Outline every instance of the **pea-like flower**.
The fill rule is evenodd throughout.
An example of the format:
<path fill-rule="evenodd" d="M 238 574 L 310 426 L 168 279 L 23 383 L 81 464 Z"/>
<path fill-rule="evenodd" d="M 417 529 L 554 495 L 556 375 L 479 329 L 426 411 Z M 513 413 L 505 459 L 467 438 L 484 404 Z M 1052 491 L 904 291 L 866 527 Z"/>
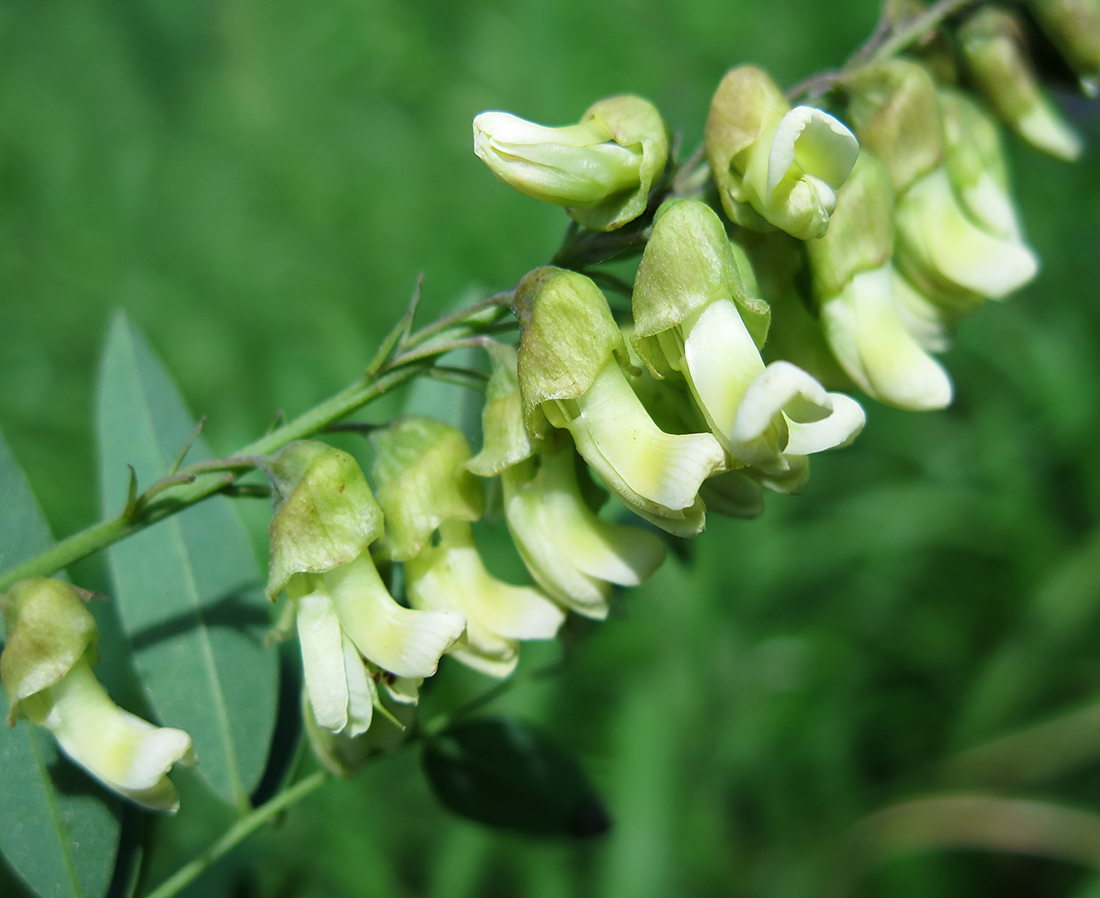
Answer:
<path fill-rule="evenodd" d="M 532 577 L 554 600 L 584 616 L 600 620 L 607 616 L 612 585 L 639 586 L 665 560 L 664 542 L 648 531 L 601 519 L 578 481 L 578 458 L 569 436 L 562 433 L 540 443 L 538 451 L 524 428 L 515 350 L 501 344 L 491 344 L 493 371 L 483 416 L 484 447 L 465 467 L 482 477 L 501 476 L 505 516 L 514 544 Z"/>
<path fill-rule="evenodd" d="M 547 425 L 570 431 L 577 450 L 606 487 L 631 510 L 672 534 L 683 536 L 696 536 L 705 526 L 705 506 L 698 496 L 700 483 L 726 465 L 722 447 L 710 433 L 672 434 L 660 430 L 634 392 L 622 366 L 629 363 L 626 347 L 602 293 L 590 279 L 574 272 L 548 267 L 529 272 L 517 288 L 515 309 L 522 327 L 518 366 L 520 388 L 528 430 L 538 438 L 547 433 Z"/>
<path fill-rule="evenodd" d="M 295 442 L 261 463 L 272 484 L 277 508 L 271 524 L 271 561 L 267 594 L 274 600 L 284 589 L 294 606 L 306 684 L 314 721 L 325 730 L 353 737 L 366 732 L 380 703 L 374 672 L 388 687 L 400 679 L 413 683 L 396 688 L 415 691 L 415 682 L 434 673 L 441 655 L 460 638 L 466 623 L 455 611 L 418 611 L 400 606 L 390 595 L 375 566 L 368 548 L 383 532 L 383 515 L 358 465 L 350 455 L 316 442 Z"/>
<path fill-rule="evenodd" d="M 536 124 L 504 112 L 491 111 L 479 114 L 473 121 L 474 151 L 500 180 L 517 190 L 542 201 L 566 207 L 572 218 L 589 229 L 612 231 L 640 215 L 646 207 L 649 190 L 664 169 L 669 147 L 664 121 L 650 102 L 630 94 L 603 99 L 588 109 L 577 124 L 554 128 Z"/>
<path fill-rule="evenodd" d="M 781 476 L 804 463 L 796 458 L 849 443 L 861 429 L 866 418 L 859 404 L 843 394 L 827 392 L 811 375 L 782 359 L 765 366 L 759 350 L 767 330 L 768 307 L 746 295 L 729 241 L 717 215 L 704 204 L 693 201 L 671 201 L 661 208 L 639 267 L 634 293 L 633 346 L 656 377 L 675 371 L 684 377 L 704 418 L 736 468 L 751 467 L 768 476 Z"/>
<path fill-rule="evenodd" d="M 725 210 L 732 220 L 747 227 L 759 228 L 762 219 L 799 239 L 811 240 L 826 233 L 835 204 L 835 192 L 844 182 L 858 154 L 858 142 L 850 130 L 834 117 L 810 105 L 792 108 L 772 79 L 757 67 L 746 65 L 728 71 L 713 98 L 705 132 L 706 155 Z"/>
<path fill-rule="evenodd" d="M 955 317 L 975 310 L 986 298 L 1003 298 L 1032 279 L 1038 270 L 1038 261 L 1010 221 L 1011 210 L 992 208 L 997 199 L 989 189 L 1001 176 L 995 175 L 986 187 L 976 183 L 974 160 L 961 158 L 972 154 L 987 157 L 1000 152 L 985 130 L 974 130 L 972 117 L 960 116 L 958 103 L 949 97 L 945 108 L 930 74 L 917 63 L 897 59 L 866 67 L 848 81 L 852 94 L 850 111 L 862 143 L 883 162 L 891 181 L 896 201 L 896 266 L 920 293 Z M 1007 196 L 1007 182 L 996 188 Z M 954 119 L 945 131 L 945 117 Z"/>
<path fill-rule="evenodd" d="M 943 348 L 945 324 L 942 313 L 910 287 L 894 268 L 894 200 L 886 170 L 875 158 L 864 152 L 838 196 L 838 204 L 830 234 L 808 246 L 815 294 L 823 330 L 832 352 L 848 376 L 871 396 L 883 402 L 913 411 L 943 408 L 952 400 L 952 385 L 947 373 L 929 353 L 929 348 Z"/>
<path fill-rule="evenodd" d="M 174 813 L 179 807 L 178 792 L 166 775 L 175 763 L 192 764 L 195 760 L 189 735 L 182 730 L 156 726 L 116 706 L 92 672 L 97 634 L 96 623 L 70 584 L 55 579 L 35 578 L 21 581 L 0 599 L 8 640 L 0 661 L 0 673 L 9 703 L 9 725 L 21 715 L 52 732 L 64 754 L 113 791 L 146 808 Z"/>
<path fill-rule="evenodd" d="M 465 637 L 448 650 L 453 657 L 474 669 L 499 678 L 509 675 L 518 663 L 519 641 L 553 639 L 564 620 L 564 611 L 537 589 L 506 584 L 487 572 L 474 542 L 471 523 L 482 514 L 483 496 L 480 482 L 464 467 L 472 454 L 461 432 L 447 424 L 424 417 L 406 417 L 371 435 L 376 454 L 373 475 L 378 488 L 378 497 L 389 524 L 385 547 L 388 556 L 404 563 L 409 604 L 425 612 L 462 614 L 466 621 Z"/>

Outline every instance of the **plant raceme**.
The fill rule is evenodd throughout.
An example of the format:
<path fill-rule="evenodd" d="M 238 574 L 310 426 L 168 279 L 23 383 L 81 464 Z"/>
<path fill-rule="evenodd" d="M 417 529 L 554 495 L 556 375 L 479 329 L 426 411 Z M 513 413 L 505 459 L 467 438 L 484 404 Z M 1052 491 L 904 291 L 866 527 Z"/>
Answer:
<path fill-rule="evenodd" d="M 935 354 L 947 349 L 957 321 L 1025 286 L 1039 271 L 1012 196 L 996 115 L 1027 142 L 1063 160 L 1078 157 L 1081 144 L 1054 107 L 1027 55 L 1024 21 L 1012 13 L 983 7 L 953 23 L 954 44 L 923 43 L 908 59 L 870 56 L 833 77 L 819 105 L 792 105 L 764 70 L 742 65 L 724 75 L 711 102 L 703 142 L 704 163 L 670 164 L 668 128 L 652 103 L 630 94 L 600 100 L 570 126 L 547 128 L 502 112 L 484 112 L 473 120 L 475 152 L 501 181 L 534 198 L 565 208 L 574 223 L 554 264 L 533 269 L 509 295 L 520 336 L 515 344 L 477 336 L 491 363 L 479 452 L 451 425 L 424 417 L 404 417 L 372 430 L 372 485 L 353 456 L 319 442 L 301 439 L 258 459 L 274 497 L 267 593 L 272 602 L 285 594 L 302 649 L 304 729 L 325 767 L 342 775 L 405 738 L 423 684 L 446 655 L 491 678 L 510 676 L 525 641 L 554 639 L 571 613 L 599 621 L 608 617 L 614 588 L 640 585 L 664 562 L 665 534 L 690 539 L 705 530 L 707 510 L 749 518 L 762 512 L 766 490 L 795 494 L 807 486 L 810 455 L 849 444 L 865 425 L 865 412 L 849 391 L 907 410 L 940 410 L 951 403 L 954 386 Z M 174 811 L 177 793 L 165 775 L 173 764 L 193 762 L 188 734 L 148 723 L 114 706 L 94 676 L 96 625 L 71 585 L 33 577 L 0 594 L 7 639 L 0 666 L 11 714 L 51 730 L 65 754 L 108 787 L 147 808 Z M 1035 0 L 1033 14 L 1086 92 L 1100 84 L 1100 15 L 1090 3 Z M 508 584 L 488 573 L 471 527 L 486 512 L 485 480 L 500 478 L 501 511 L 532 584 Z M 641 253 L 633 285 L 599 267 L 601 262 Z M 599 284 L 630 293 L 630 312 L 610 306 Z M 397 330 L 379 357 L 390 362 L 409 333 Z"/>

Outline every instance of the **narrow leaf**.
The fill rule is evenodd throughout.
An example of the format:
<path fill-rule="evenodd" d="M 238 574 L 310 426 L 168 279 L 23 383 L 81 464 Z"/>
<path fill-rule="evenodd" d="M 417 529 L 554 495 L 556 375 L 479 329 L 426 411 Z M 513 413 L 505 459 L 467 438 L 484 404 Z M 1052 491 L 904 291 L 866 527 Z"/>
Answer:
<path fill-rule="evenodd" d="M 532 835 L 585 837 L 602 834 L 610 828 L 610 821 L 603 804 L 590 785 L 577 760 L 538 731 L 516 720 L 482 719 L 457 724 L 427 742 L 423 757 L 424 770 L 439 800 L 456 814 L 495 827 L 521 831 Z"/>
<path fill-rule="evenodd" d="M 59 754 L 49 733 L 23 720 L 13 728 L 0 725 L 0 851 L 14 872 L 41 898 L 98 898 L 106 892 L 112 875 L 120 833 L 120 802 Z M 50 546 L 52 538 L 23 473 L 0 434 L 0 568 L 11 568 Z M 7 702 L 0 691 L 0 714 L 7 716 Z"/>
<path fill-rule="evenodd" d="M 262 580 L 243 526 L 229 500 L 216 496 L 111 547 L 108 554 L 117 605 L 124 628 L 134 649 L 136 670 L 161 723 L 186 730 L 192 736 L 202 776 L 219 795 L 243 807 L 262 774 L 273 729 L 277 695 L 276 653 L 262 644 L 270 622 L 269 606 L 262 594 Z M 120 314 L 112 324 L 102 364 L 98 394 L 101 506 L 105 514 L 115 513 L 126 493 L 127 465 L 132 465 L 143 489 L 167 474 L 196 426 L 172 380 L 138 331 Z M 203 439 L 193 441 L 193 461 L 210 457 Z"/>

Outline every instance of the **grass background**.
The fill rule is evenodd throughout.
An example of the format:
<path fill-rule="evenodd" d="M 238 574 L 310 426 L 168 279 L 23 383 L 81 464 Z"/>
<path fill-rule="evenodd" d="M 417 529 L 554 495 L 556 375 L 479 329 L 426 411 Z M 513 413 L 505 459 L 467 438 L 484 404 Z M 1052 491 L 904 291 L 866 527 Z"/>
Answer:
<path fill-rule="evenodd" d="M 1100 465 L 1100 129 L 1095 106 L 1074 108 L 1091 149 L 1070 168 L 1011 145 L 1021 209 L 1045 270 L 1026 291 L 964 323 L 948 357 L 959 399 L 944 413 L 912 415 L 868 404 L 869 427 L 852 448 L 815 459 L 812 483 L 803 497 L 769 496 L 767 515 L 754 523 L 713 520 L 688 561 L 674 560 L 627 600 L 628 616 L 594 630 L 562 677 L 517 691 L 496 707 L 539 721 L 584 758 L 615 818 L 611 835 L 587 844 L 536 843 L 451 819 L 433 803 L 411 752 L 374 764 L 350 784 L 335 783 L 219 867 L 193 894 L 254 896 L 774 896 L 823 895 L 835 876 L 835 839 L 853 822 L 891 799 L 922 792 L 941 758 L 1054 713 L 1100 700 Z M 554 252 L 565 224 L 561 213 L 506 190 L 470 152 L 470 119 L 481 110 L 500 107 L 548 124 L 572 122 L 596 98 L 627 90 L 652 98 L 690 149 L 700 138 L 711 91 L 729 65 L 755 61 L 786 85 L 842 61 L 875 26 L 878 5 L 868 0 L 845 4 L 677 2 L 560 3 L 233 0 L 1 0 L 0 34 L 0 422 L 61 536 L 96 519 L 91 411 L 97 358 L 112 309 L 124 307 L 166 359 L 217 452 L 229 452 L 264 430 L 278 408 L 295 415 L 353 378 L 403 308 L 419 271 L 425 271 L 424 315 L 511 284 Z M 860 881 L 867 896 L 1096 895 L 1100 888 L 1084 870 L 1054 861 L 964 851 L 923 855 L 881 866 Z M 165 872 L 209 836 L 221 812 L 195 795 L 192 812 L 163 827 L 165 846 L 155 864 Z M 1089 758 L 1071 772 L 1024 793 L 1100 810 L 1100 767 Z M 79 581 L 103 588 L 103 570 L 94 560 L 77 567 Z M 254 505 L 248 513 L 260 543 L 265 514 Z M 446 669 L 455 689 L 484 687 Z M 371 414 L 393 414 L 397 399 Z"/>

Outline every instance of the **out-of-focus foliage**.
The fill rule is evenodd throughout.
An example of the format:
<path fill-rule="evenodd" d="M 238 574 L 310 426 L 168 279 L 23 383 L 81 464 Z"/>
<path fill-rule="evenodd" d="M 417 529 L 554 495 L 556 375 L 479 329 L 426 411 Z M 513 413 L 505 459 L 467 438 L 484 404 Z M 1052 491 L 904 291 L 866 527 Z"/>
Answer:
<path fill-rule="evenodd" d="M 432 800 L 413 751 L 370 765 L 351 783 L 334 783 L 217 867 L 188 894 L 208 896 L 526 896 L 819 895 L 831 884 L 839 836 L 884 803 L 938 786 L 941 761 L 959 751 L 1100 698 L 1100 251 L 1100 129 L 1095 105 L 1069 107 L 1088 149 L 1075 168 L 1010 145 L 1022 216 L 1045 269 L 1024 292 L 967 320 L 948 359 L 958 397 L 949 411 L 917 415 L 868 404 L 868 426 L 853 448 L 819 458 L 803 497 L 769 496 L 765 517 L 746 523 L 713 518 L 684 561 L 671 560 L 647 585 L 623 596 L 624 613 L 586 631 L 563 673 L 519 688 L 491 709 L 528 716 L 581 756 L 614 821 L 609 835 L 577 846 L 501 836 L 451 818 Z M 420 269 L 429 315 L 468 291 L 506 289 L 556 249 L 566 217 L 501 186 L 470 152 L 470 119 L 495 107 L 550 124 L 571 122 L 596 99 L 626 90 L 650 98 L 691 149 L 700 138 L 710 96 L 729 65 L 761 63 L 785 86 L 842 61 L 875 26 L 878 3 L 602 3 L 197 2 L 5 0 L 0 18 L 0 423 L 60 536 L 97 517 L 91 416 L 95 361 L 113 308 L 125 307 L 165 358 L 219 453 L 261 434 L 278 408 L 299 412 L 352 378 L 402 311 Z M 1097 887 L 1082 868 L 1015 855 L 959 852 L 921 855 L 881 866 L 863 880 L 863 894 L 878 896 L 1082 895 Z M 159 826 L 150 883 L 173 871 L 229 819 L 192 774 L 179 776 L 184 812 Z M 1055 778 L 1025 782 L 1014 793 L 1100 810 L 1100 751 Z M 424 697 L 424 719 L 488 688 L 483 678 L 446 661 Z M 496 573 L 520 577 L 501 523 L 477 528 Z M 102 562 L 79 565 L 82 585 L 106 588 Z M 260 546 L 268 512 L 246 507 Z M 371 408 L 377 421 L 399 409 L 398 396 Z M 19 895 L 1 870 L 0 893 Z M 520 672 L 546 662 L 531 651 Z M 363 443 L 341 442 L 365 459 Z"/>

